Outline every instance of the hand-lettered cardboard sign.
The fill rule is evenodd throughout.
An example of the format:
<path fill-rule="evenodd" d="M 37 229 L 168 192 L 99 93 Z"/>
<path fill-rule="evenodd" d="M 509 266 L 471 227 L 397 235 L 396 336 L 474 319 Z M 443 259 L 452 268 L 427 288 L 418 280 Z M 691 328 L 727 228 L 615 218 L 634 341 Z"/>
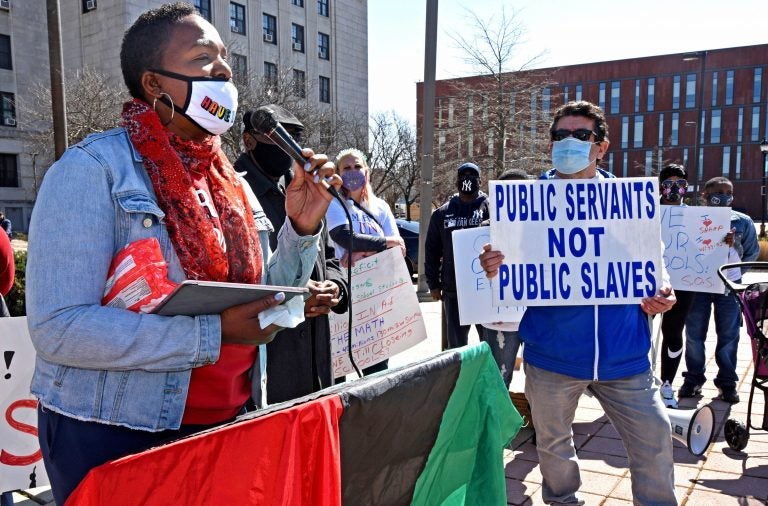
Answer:
<path fill-rule="evenodd" d="M 499 281 L 493 291 L 493 305 L 498 306 L 523 305 L 527 306 L 637 303 L 646 297 L 655 295 L 661 286 L 662 268 L 658 195 L 658 181 L 654 178 L 586 179 L 519 181 L 490 181 L 491 241 L 494 249 L 503 252 L 505 259 L 499 270 Z"/>
<path fill-rule="evenodd" d="M 15 318 L 0 318 L 0 391 L 0 462 L 0 492 L 21 489 L 28 489 L 49 484 L 44 467 L 37 437 L 37 401 L 29 392 L 31 380 L 35 365 L 35 352 L 29 336 L 25 316 Z"/>
<path fill-rule="evenodd" d="M 357 261 L 352 270 L 351 290 L 352 294 L 352 352 L 356 365 L 361 369 L 378 363 L 426 339 L 427 335 L 418 299 L 400 249 L 392 248 Z M 336 378 L 355 372 L 349 360 L 348 323 L 348 312 L 341 315 L 330 313 L 332 365 Z"/>
<path fill-rule="evenodd" d="M 717 273 L 719 267 L 727 263 L 729 246 L 723 241 L 730 228 L 731 208 L 672 206 L 664 206 L 660 208 L 662 240 L 664 245 L 664 260 L 673 288 L 679 290 L 724 294 L 724 285 Z"/>
<path fill-rule="evenodd" d="M 476 227 L 453 231 L 453 247 L 456 284 L 460 321 L 461 326 L 476 323 L 513 322 L 520 322 L 525 310 L 525 306 L 494 307 L 492 303 L 492 287 L 499 279 L 488 279 L 483 269 L 480 265 L 478 256 L 482 251 L 482 246 L 490 241 L 490 227 Z"/>

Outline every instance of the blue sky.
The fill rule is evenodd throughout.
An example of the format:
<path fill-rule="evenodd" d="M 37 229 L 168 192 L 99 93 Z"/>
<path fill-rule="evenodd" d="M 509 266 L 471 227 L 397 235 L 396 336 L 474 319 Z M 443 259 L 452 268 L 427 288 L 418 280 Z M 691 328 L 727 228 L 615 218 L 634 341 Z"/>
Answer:
<path fill-rule="evenodd" d="M 450 34 L 462 31 L 466 35 L 471 35 L 472 26 L 464 6 L 468 6 L 482 18 L 487 19 L 500 11 L 503 4 L 508 12 L 515 11 L 525 30 L 519 62 L 543 52 L 538 68 L 710 49 L 768 43 L 768 11 L 765 0 L 646 0 L 642 2 L 595 0 L 584 2 L 560 0 L 539 0 L 535 2 L 504 2 L 500 0 L 440 0 L 438 11 L 437 79 L 457 77 L 474 73 L 462 61 Z M 422 0 L 368 0 L 369 63 L 369 113 L 393 110 L 414 123 L 416 115 L 415 82 L 423 80 L 424 48 L 424 33 L 426 2 Z"/>

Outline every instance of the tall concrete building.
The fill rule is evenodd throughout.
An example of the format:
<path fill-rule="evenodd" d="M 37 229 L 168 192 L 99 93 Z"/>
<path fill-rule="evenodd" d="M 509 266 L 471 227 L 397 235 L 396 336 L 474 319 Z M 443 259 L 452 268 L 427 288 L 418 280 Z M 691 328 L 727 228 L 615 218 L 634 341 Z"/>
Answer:
<path fill-rule="evenodd" d="M 216 27 L 230 52 L 230 63 L 234 72 L 256 76 L 287 75 L 304 90 L 305 100 L 318 107 L 359 118 L 367 124 L 368 108 L 368 53 L 367 0 L 189 0 L 203 16 Z M 30 148 L 27 132 L 34 126 L 15 109 L 16 99 L 31 101 L 29 93 L 34 83 L 46 82 L 49 78 L 46 14 L 46 0 L 0 0 L 0 146 L 0 209 L 13 221 L 15 230 L 26 230 L 39 184 L 45 169 Z M 88 67 L 107 74 L 114 85 L 123 86 L 119 57 L 122 34 L 142 12 L 167 2 L 160 0 L 59 0 L 65 72 Z"/>

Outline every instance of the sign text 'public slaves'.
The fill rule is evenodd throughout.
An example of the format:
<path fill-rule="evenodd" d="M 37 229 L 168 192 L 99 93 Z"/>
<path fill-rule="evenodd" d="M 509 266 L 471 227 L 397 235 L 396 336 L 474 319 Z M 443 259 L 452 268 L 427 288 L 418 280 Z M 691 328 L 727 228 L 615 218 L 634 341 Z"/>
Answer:
<path fill-rule="evenodd" d="M 658 213 L 658 182 L 653 178 L 511 181 L 491 181 L 491 243 L 506 256 L 499 272 L 498 286 L 494 291 L 494 306 L 567 304 L 627 304 L 654 295 L 659 287 L 661 272 L 661 248 Z"/>

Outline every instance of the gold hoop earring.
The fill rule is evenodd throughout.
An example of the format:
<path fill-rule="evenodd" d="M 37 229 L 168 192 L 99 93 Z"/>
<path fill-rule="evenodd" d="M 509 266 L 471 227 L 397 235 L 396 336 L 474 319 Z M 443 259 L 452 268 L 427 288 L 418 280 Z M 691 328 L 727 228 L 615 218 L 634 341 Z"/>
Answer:
<path fill-rule="evenodd" d="M 161 92 L 159 96 L 167 96 L 170 103 L 172 112 L 170 118 L 167 122 L 163 123 L 162 122 L 163 126 L 167 126 L 173 121 L 175 113 L 175 106 L 173 100 L 169 94 L 165 92 Z M 155 97 L 153 101 L 152 109 L 156 112 L 156 104 L 159 97 Z"/>

